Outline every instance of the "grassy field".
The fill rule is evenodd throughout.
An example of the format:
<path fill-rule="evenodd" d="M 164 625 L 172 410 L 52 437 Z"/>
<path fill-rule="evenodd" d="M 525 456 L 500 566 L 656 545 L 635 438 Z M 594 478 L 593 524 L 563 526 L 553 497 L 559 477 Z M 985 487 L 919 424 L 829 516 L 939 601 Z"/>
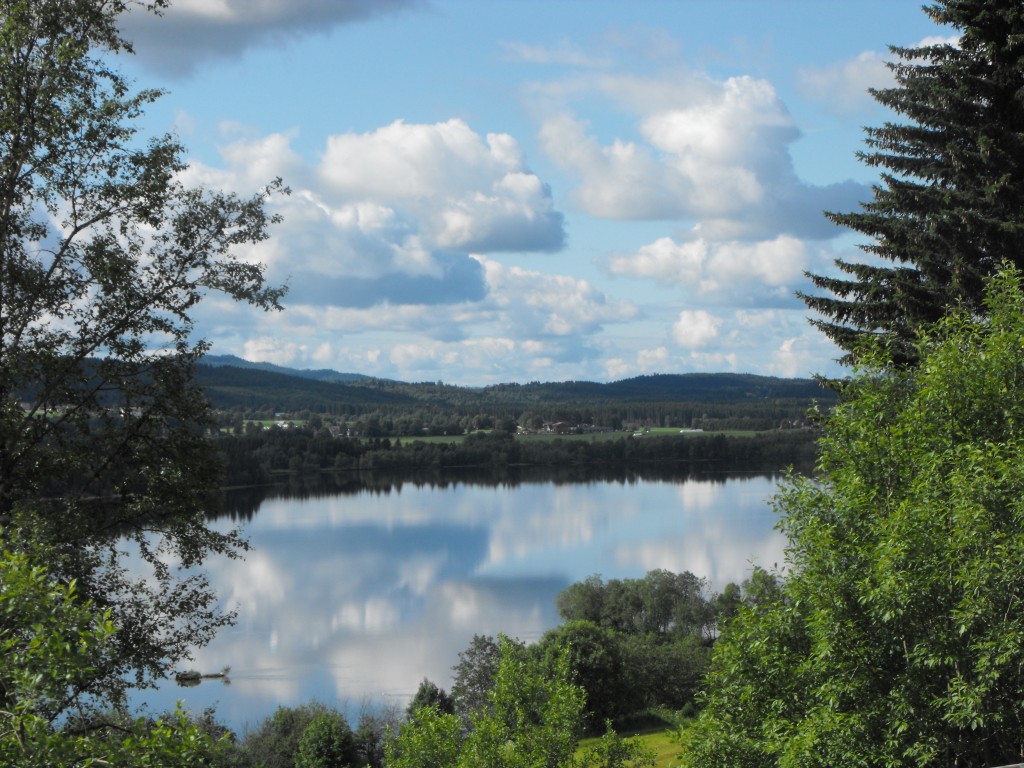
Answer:
<path fill-rule="evenodd" d="M 594 442 L 613 441 L 632 436 L 635 439 L 672 436 L 680 437 L 724 435 L 734 437 L 754 437 L 758 432 L 736 430 L 728 431 L 682 432 L 677 428 L 649 428 L 642 433 L 616 432 L 600 432 L 580 434 L 567 434 L 563 435 L 546 433 L 518 434 L 515 439 L 526 442 L 549 442 L 557 440 Z M 393 442 L 397 440 L 405 446 L 416 442 L 428 444 L 459 444 L 465 440 L 465 435 L 410 435 L 388 438 Z M 304 420 L 294 419 L 281 420 L 268 419 L 264 420 L 247 420 L 245 424 L 254 424 L 266 429 L 283 423 L 291 427 L 301 427 L 305 425 Z M 230 428 L 224 427 L 221 431 L 226 433 L 230 432 Z"/>
<path fill-rule="evenodd" d="M 628 432 L 598 432 L 576 435 L 536 434 L 518 434 L 515 439 L 526 442 L 550 442 L 555 440 L 578 441 L 613 441 L 631 436 Z M 653 428 L 634 439 L 642 439 L 646 437 L 680 436 L 680 437 L 695 436 L 723 435 L 738 437 L 752 437 L 758 433 L 751 431 L 689 432 L 682 433 L 676 428 Z M 403 444 L 410 444 L 416 442 L 445 444 L 450 443 L 461 443 L 466 436 L 459 436 L 405 436 L 398 438 Z"/>
<path fill-rule="evenodd" d="M 671 427 L 667 428 L 651 428 L 643 434 L 646 436 L 708 436 L 721 435 L 737 437 L 751 437 L 759 433 L 752 430 L 731 430 L 709 431 L 681 431 L 680 429 Z"/>
<path fill-rule="evenodd" d="M 670 768 L 676 765 L 679 746 L 672 738 L 674 732 L 670 730 L 651 731 L 637 734 L 623 733 L 623 737 L 637 736 L 646 748 L 653 751 L 656 759 L 655 764 L 656 768 Z M 582 753 L 597 742 L 597 738 L 581 740 L 577 752 Z"/>
<path fill-rule="evenodd" d="M 447 436 L 443 435 L 431 436 L 404 436 L 396 438 L 389 438 L 393 442 L 400 441 L 402 445 L 410 445 L 414 443 L 435 444 L 454 444 L 461 443 L 464 439 L 464 435 L 453 436 L 449 435 Z"/>

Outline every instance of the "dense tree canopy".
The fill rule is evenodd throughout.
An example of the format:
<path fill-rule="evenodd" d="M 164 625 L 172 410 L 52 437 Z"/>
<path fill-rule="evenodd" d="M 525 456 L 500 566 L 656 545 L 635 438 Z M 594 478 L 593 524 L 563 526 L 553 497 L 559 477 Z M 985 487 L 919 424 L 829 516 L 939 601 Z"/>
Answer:
<path fill-rule="evenodd" d="M 157 92 L 134 93 L 110 62 L 129 47 L 118 32 L 118 17 L 133 0 L 1 0 L 0 5 L 0 331 L 0 523 L 10 546 L 17 548 L 32 538 L 51 543 L 48 570 L 59 581 L 77 580 L 77 592 L 108 614 L 117 631 L 109 641 L 114 649 L 94 671 L 94 691 L 114 698 L 127 682 L 141 683 L 165 673 L 192 645 L 205 643 L 225 619 L 202 577 L 176 578 L 168 563 L 195 566 L 210 552 L 236 552 L 238 537 L 213 532 L 205 524 L 209 490 L 217 481 L 217 463 L 202 433 L 210 410 L 192 381 L 193 366 L 207 346 L 194 338 L 192 311 L 207 293 L 216 292 L 266 308 L 277 306 L 281 291 L 265 286 L 262 267 L 243 258 L 244 248 L 265 238 L 271 220 L 263 208 L 268 189 L 249 198 L 184 186 L 179 176 L 185 165 L 182 147 L 170 135 L 144 141 L 134 124 Z M 118 541 L 131 542 L 151 572 L 128 572 Z"/>
<path fill-rule="evenodd" d="M 580 734 L 585 694 L 573 683 L 568 661 L 564 653 L 548 665 L 542 664 L 517 642 L 502 638 L 498 641 L 498 663 L 491 682 L 487 687 L 487 706 L 473 711 L 467 730 L 458 715 L 441 713 L 434 705 L 418 708 L 389 743 L 387 761 L 388 768 L 468 768 L 479 766 L 498 768 L 558 768 L 570 764 Z"/>
<path fill-rule="evenodd" d="M 56 584 L 47 571 L 32 561 L 42 559 L 6 549 L 0 540 L 0 764 L 12 768 L 96 765 L 190 767 L 210 763 L 225 745 L 216 742 L 179 712 L 156 719 L 135 719 L 108 712 L 77 719 L 61 719 L 61 714 L 73 710 L 82 713 L 81 701 L 94 691 L 94 670 L 106 666 L 116 647 L 109 641 L 116 632 L 108 614 L 81 600 L 74 584 Z"/>
<path fill-rule="evenodd" d="M 455 712 L 467 726 L 474 716 L 489 709 L 491 705 L 489 697 L 497 673 L 501 658 L 501 647 L 498 639 L 490 636 L 475 634 L 466 649 L 459 653 L 458 662 L 453 668 L 453 682 L 451 690 L 451 697 Z M 512 643 L 510 639 L 505 639 L 505 643 Z"/>
<path fill-rule="evenodd" d="M 776 500 L 789 541 L 787 578 L 780 589 L 764 590 L 763 599 L 740 608 L 715 646 L 703 713 L 688 735 L 684 766 L 993 766 L 1020 762 L 1024 749 L 1024 578 L 1017 565 L 1024 556 L 1024 300 L 1019 273 L 1007 270 L 992 281 L 981 315 L 958 312 L 943 320 L 918 345 L 919 368 L 892 369 L 885 349 L 868 356 L 848 387 L 845 401 L 827 421 L 821 464 L 824 480 L 795 479 Z"/>
<path fill-rule="evenodd" d="M 859 156 L 865 164 L 882 169 L 881 182 L 859 212 L 828 214 L 832 220 L 871 239 L 862 248 L 871 258 L 863 262 L 837 261 L 844 277 L 813 275 L 812 280 L 825 294 L 802 296 L 809 307 L 822 315 L 816 322 L 846 353 L 848 362 L 865 338 L 878 334 L 890 342 L 890 358 L 898 363 L 912 362 L 915 354 L 915 332 L 961 304 L 970 311 L 983 311 L 983 281 L 1004 258 L 1024 266 L 1024 45 L 1024 6 L 1017 0 L 940 0 L 924 9 L 937 24 L 952 26 L 960 35 L 957 42 L 936 42 L 912 48 L 892 48 L 896 86 L 871 92 L 879 102 L 904 119 L 867 129 L 867 150 Z"/>

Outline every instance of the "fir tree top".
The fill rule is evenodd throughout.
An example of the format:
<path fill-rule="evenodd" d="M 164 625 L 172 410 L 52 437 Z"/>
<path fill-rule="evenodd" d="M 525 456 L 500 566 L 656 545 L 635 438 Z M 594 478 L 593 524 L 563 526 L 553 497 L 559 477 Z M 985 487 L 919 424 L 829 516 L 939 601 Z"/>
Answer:
<path fill-rule="evenodd" d="M 1019 0 L 947 0 L 924 8 L 937 24 L 951 26 L 960 33 L 958 41 L 926 43 L 912 48 L 890 47 L 895 86 L 870 91 L 877 101 L 901 118 L 866 130 L 866 150 L 858 154 L 859 160 L 882 171 L 873 196 L 858 212 L 827 212 L 828 218 L 869 238 L 861 247 L 869 257 L 858 262 L 835 261 L 842 275 L 808 275 L 823 295 L 800 294 L 807 305 L 821 316 L 811 321 L 846 351 L 845 362 L 851 362 L 867 336 L 886 336 L 894 364 L 914 363 L 913 342 L 920 327 L 932 323 L 958 305 L 983 314 L 983 282 L 1005 260 L 1024 267 L 1024 3 Z"/>

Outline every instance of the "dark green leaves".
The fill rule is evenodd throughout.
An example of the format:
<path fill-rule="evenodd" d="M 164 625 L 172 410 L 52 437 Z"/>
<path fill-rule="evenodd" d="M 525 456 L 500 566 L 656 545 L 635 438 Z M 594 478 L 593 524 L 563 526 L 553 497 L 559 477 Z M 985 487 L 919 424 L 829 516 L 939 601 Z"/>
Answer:
<path fill-rule="evenodd" d="M 917 333 L 958 306 L 970 312 L 983 312 L 983 282 L 1005 258 L 1018 267 L 1024 265 L 1024 103 L 1019 94 L 1024 62 L 1019 41 L 1024 35 L 1024 15 L 1017 0 L 943 0 L 925 8 L 937 23 L 952 26 L 961 34 L 959 45 L 942 43 L 912 48 L 892 48 L 896 86 L 871 92 L 879 102 L 897 113 L 900 119 L 866 130 L 867 150 L 859 156 L 864 163 L 882 169 L 881 180 L 861 211 L 827 213 L 832 221 L 866 237 L 864 262 L 837 260 L 840 276 L 809 275 L 820 294 L 801 297 L 820 317 L 813 322 L 845 351 L 845 362 L 853 362 L 876 334 L 888 339 L 888 359 L 897 365 L 914 364 Z"/>
<path fill-rule="evenodd" d="M 278 180 L 250 197 L 185 186 L 185 150 L 174 137 L 141 138 L 135 123 L 159 92 L 135 92 L 109 62 L 128 47 L 118 31 L 119 15 L 132 0 L 0 0 L 0 520 L 12 547 L 28 547 L 34 538 L 49 544 L 47 568 L 58 579 L 70 581 L 118 626 L 109 663 L 95 673 L 104 692 L 113 695 L 129 681 L 145 683 L 159 676 L 231 618 L 218 612 L 216 598 L 200 575 L 181 577 L 176 569 L 197 566 L 210 554 L 236 554 L 242 544 L 236 535 L 211 531 L 204 522 L 220 477 L 216 456 L 204 434 L 211 425 L 209 405 L 193 381 L 194 364 L 207 348 L 194 329 L 194 309 L 214 292 L 267 309 L 278 308 L 283 290 L 266 286 L 262 266 L 239 258 L 239 249 L 264 240 L 274 219 L 264 208 L 268 195 L 286 191 Z M 121 554 L 132 546 L 149 569 L 128 570 Z"/>

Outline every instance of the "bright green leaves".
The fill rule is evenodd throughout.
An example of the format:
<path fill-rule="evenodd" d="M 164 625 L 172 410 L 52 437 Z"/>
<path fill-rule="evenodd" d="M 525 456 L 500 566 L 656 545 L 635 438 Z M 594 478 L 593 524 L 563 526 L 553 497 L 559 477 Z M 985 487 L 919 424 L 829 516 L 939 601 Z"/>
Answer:
<path fill-rule="evenodd" d="M 340 715 L 333 713 L 324 713 L 316 717 L 305 727 L 298 741 L 298 750 L 295 759 L 295 768 L 349 768 L 356 765 L 358 761 L 354 736 L 346 720 Z"/>
<path fill-rule="evenodd" d="M 219 747 L 178 712 L 156 720 L 132 720 L 106 712 L 94 712 L 96 683 L 112 663 L 114 629 L 107 614 L 80 600 L 73 584 L 63 586 L 26 554 L 0 550 L 0 764 L 14 768 L 34 768 L 112 764 L 120 766 L 192 766 L 206 764 Z M 60 724 L 57 719 L 61 714 L 73 715 Z"/>
<path fill-rule="evenodd" d="M 461 720 L 457 715 L 441 713 L 434 705 L 416 709 L 401 726 L 397 734 L 386 744 L 386 764 L 391 768 L 451 768 L 458 765 L 464 748 L 464 737 Z"/>
<path fill-rule="evenodd" d="M 564 653 L 547 669 L 521 646 L 502 637 L 500 646 L 501 656 L 494 682 L 489 694 L 490 708 L 474 713 L 468 731 L 464 731 L 459 716 L 440 713 L 434 706 L 417 709 L 388 745 L 387 765 L 391 768 L 473 768 L 480 766 L 495 768 L 557 768 L 571 764 L 581 725 L 585 698 L 582 690 L 572 683 L 568 660 Z"/>
<path fill-rule="evenodd" d="M 655 753 L 645 747 L 638 738 L 623 739 L 609 727 L 605 734 L 592 746 L 586 750 L 575 765 L 579 768 L 655 768 Z"/>
<path fill-rule="evenodd" d="M 77 599 L 74 583 L 64 586 L 53 582 L 46 570 L 32 563 L 26 554 L 3 550 L 0 554 L 0 706 L 10 718 L 26 714 L 40 717 L 48 722 L 67 709 L 89 688 L 94 676 L 109 663 L 108 643 L 114 631 L 107 613 L 100 613 Z"/>
<path fill-rule="evenodd" d="M 787 579 L 779 600 L 740 611 L 715 648 L 704 713 L 687 739 L 687 765 L 996 765 L 1015 761 L 1024 744 L 1024 575 L 1016 565 L 1024 559 L 1024 442 L 1019 431 L 1024 411 L 1024 299 L 1018 274 L 1007 268 L 990 281 L 987 317 L 956 314 L 938 323 L 918 347 L 919 367 L 911 371 L 891 371 L 886 352 L 866 352 L 841 404 L 826 423 L 820 481 L 794 479 L 775 500 L 789 542 Z"/>

